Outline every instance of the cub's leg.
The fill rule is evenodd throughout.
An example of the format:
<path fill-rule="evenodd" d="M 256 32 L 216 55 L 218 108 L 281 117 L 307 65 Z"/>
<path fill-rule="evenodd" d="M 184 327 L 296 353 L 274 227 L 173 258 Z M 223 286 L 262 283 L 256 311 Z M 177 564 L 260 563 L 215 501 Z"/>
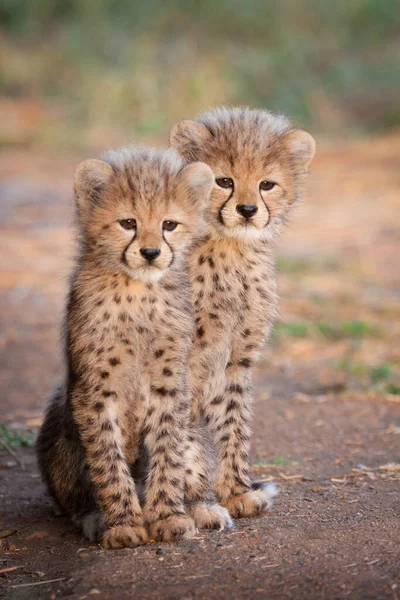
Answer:
<path fill-rule="evenodd" d="M 252 395 L 251 390 L 251 367 L 255 360 L 261 343 L 260 329 L 249 341 L 250 336 L 246 328 L 235 336 L 232 345 L 235 349 L 229 355 L 222 345 L 219 350 L 214 332 L 205 330 L 202 335 L 203 350 L 199 343 L 196 348 L 196 360 L 191 363 L 191 378 L 194 398 L 198 401 L 194 403 L 194 410 L 200 409 L 203 413 L 218 452 L 218 465 L 215 489 L 217 497 L 221 504 L 227 508 L 233 518 L 250 517 L 260 515 L 269 507 L 276 492 L 275 488 L 270 486 L 256 490 L 252 487 L 249 474 L 249 455 L 251 436 Z M 209 365 L 206 369 L 202 365 Z"/>
<path fill-rule="evenodd" d="M 210 528 L 222 530 L 226 528 L 231 528 L 233 524 L 227 509 L 218 504 L 214 493 L 216 466 L 216 456 L 210 439 L 204 427 L 200 424 L 190 427 L 187 444 L 185 448 L 185 504 L 188 512 L 193 519 L 198 529 Z"/>
<path fill-rule="evenodd" d="M 78 381 L 71 395 L 71 401 L 74 419 L 78 427 L 81 441 L 95 491 L 98 504 L 104 519 L 106 530 L 102 538 L 102 545 L 106 548 L 118 548 L 134 546 L 148 541 L 143 521 L 143 516 L 133 480 L 124 455 L 124 442 L 119 424 L 117 410 L 117 393 L 112 390 L 112 380 L 111 376 L 106 390 L 90 393 L 90 385 Z"/>
<path fill-rule="evenodd" d="M 182 378 L 186 368 L 179 358 L 180 353 L 176 343 L 174 348 L 158 339 L 163 353 L 155 351 L 158 358 L 154 362 L 148 409 L 142 432 L 144 444 L 148 459 L 148 472 L 146 480 L 144 515 L 149 528 L 151 538 L 161 541 L 174 541 L 178 539 L 192 537 L 196 530 L 193 519 L 185 513 L 184 502 L 184 478 L 185 464 L 184 449 L 186 444 L 189 412 L 188 394 Z"/>
<path fill-rule="evenodd" d="M 213 414 L 211 420 L 213 424 L 214 434 L 219 439 L 220 465 L 216 486 L 217 497 L 234 518 L 251 517 L 259 515 L 272 505 L 273 498 L 277 495 L 277 488 L 272 484 L 256 489 L 251 484 L 249 473 L 249 456 L 251 436 L 251 422 L 253 401 L 251 386 L 251 368 L 257 358 L 263 339 L 258 328 L 253 332 L 247 327 L 236 333 L 232 344 L 233 350 L 225 371 L 222 394 L 207 406 L 207 415 Z"/>

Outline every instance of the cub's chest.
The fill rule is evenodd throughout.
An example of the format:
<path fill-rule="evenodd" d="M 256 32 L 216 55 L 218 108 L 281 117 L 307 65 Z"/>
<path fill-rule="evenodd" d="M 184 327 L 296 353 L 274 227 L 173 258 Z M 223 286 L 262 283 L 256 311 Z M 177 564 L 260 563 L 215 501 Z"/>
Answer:
<path fill-rule="evenodd" d="M 211 251 L 207 253 L 200 253 L 192 259 L 190 269 L 195 305 L 197 310 L 206 304 L 207 306 L 211 303 L 228 308 L 234 312 L 241 312 L 246 308 L 252 288 L 262 285 L 263 269 L 255 257 L 248 258 L 238 253 L 232 253 Z"/>
<path fill-rule="evenodd" d="M 129 289 L 125 291 L 117 290 L 111 293 L 100 292 L 92 297 L 88 306 L 86 327 L 91 329 L 94 335 L 112 338 L 119 338 L 124 335 L 130 338 L 140 336 L 144 338 L 151 336 L 154 325 L 161 317 L 166 308 L 155 294 L 147 293 L 138 294 Z"/>

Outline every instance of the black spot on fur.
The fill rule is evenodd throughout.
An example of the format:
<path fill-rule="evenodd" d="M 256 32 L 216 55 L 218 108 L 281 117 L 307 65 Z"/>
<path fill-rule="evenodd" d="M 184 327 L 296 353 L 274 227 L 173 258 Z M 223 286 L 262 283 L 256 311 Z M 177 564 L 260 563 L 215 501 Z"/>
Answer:
<path fill-rule="evenodd" d="M 246 368 L 250 368 L 251 366 L 251 360 L 248 358 L 244 358 L 239 360 L 238 364 Z"/>
<path fill-rule="evenodd" d="M 117 393 L 115 391 L 105 390 L 102 392 L 102 396 L 107 398 L 108 397 L 117 397 Z"/>
<path fill-rule="evenodd" d="M 212 405 L 218 405 L 222 403 L 224 399 L 222 395 L 216 395 L 211 402 Z"/>
<path fill-rule="evenodd" d="M 174 419 L 173 418 L 171 414 L 167 413 L 163 413 L 160 418 L 160 423 L 173 422 Z"/>
<path fill-rule="evenodd" d="M 237 402 L 231 399 L 228 404 L 226 408 L 226 412 L 229 412 L 238 408 L 239 406 Z"/>
<path fill-rule="evenodd" d="M 228 390 L 231 392 L 235 392 L 239 394 L 243 394 L 243 387 L 238 384 L 233 384 L 229 386 Z"/>
<path fill-rule="evenodd" d="M 120 364 L 121 362 L 119 358 L 117 357 L 113 357 L 109 359 L 109 364 L 112 366 L 116 366 Z"/>

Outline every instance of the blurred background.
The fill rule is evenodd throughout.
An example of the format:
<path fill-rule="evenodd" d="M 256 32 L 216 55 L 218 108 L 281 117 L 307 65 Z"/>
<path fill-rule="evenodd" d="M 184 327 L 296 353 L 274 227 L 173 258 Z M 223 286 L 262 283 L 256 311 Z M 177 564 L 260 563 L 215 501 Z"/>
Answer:
<path fill-rule="evenodd" d="M 0 4 L 0 83 L 2 126 L 0 144 L 40 144 L 67 147 L 108 144 L 115 139 L 123 143 L 134 136 L 165 135 L 174 122 L 217 104 L 248 104 L 282 112 L 301 124 L 321 133 L 337 137 L 345 131 L 354 134 L 385 131 L 398 124 L 400 115 L 399 4 L 398 0 L 288 0 L 281 2 L 274 0 L 169 0 L 118 0 L 2 0 Z"/>
<path fill-rule="evenodd" d="M 107 147 L 135 142 L 165 145 L 172 124 L 218 104 L 246 104 L 283 113 L 316 136 L 317 149 L 306 191 L 276 249 L 281 304 L 280 315 L 256 373 L 253 466 L 254 477 L 278 481 L 282 492 L 270 518 L 258 521 L 259 543 L 243 530 L 219 556 L 213 555 L 211 533 L 204 550 L 183 558 L 182 569 L 156 564 L 159 581 L 219 590 L 218 597 L 236 597 L 241 576 L 257 595 L 262 578 L 276 582 L 276 597 L 397 597 L 399 553 L 398 493 L 400 471 L 400 2 L 389 0 L 0 0 L 0 520 L 8 527 L 0 536 L 0 547 L 6 550 L 4 564 L 13 582 L 33 581 L 41 576 L 71 579 L 82 542 L 65 519 L 51 522 L 33 452 L 34 439 L 42 419 L 44 403 L 62 374 L 60 328 L 74 251 L 72 185 L 73 172 L 80 160 L 97 156 Z M 102 575 L 110 569 L 112 586 L 117 571 L 122 591 L 132 587 L 131 554 L 121 577 L 120 564 L 113 566 L 107 554 L 91 572 L 93 587 L 103 586 L 107 598 L 114 598 Z M 265 563 L 251 564 L 256 548 L 263 548 Z M 146 547 L 135 562 L 150 555 Z M 272 568 L 260 576 L 262 565 Z M 201 579 L 190 582 L 195 572 Z"/>

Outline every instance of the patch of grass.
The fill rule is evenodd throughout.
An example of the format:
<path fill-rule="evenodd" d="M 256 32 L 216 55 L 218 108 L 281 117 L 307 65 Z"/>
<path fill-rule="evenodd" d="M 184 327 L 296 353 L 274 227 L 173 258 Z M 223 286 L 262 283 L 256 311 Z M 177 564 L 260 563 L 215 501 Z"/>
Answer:
<path fill-rule="evenodd" d="M 342 370 L 351 375 L 360 376 L 365 376 L 368 371 L 368 366 L 362 363 L 353 362 L 347 359 L 340 359 L 336 364 L 337 368 Z"/>
<path fill-rule="evenodd" d="M 382 381 L 389 379 L 393 372 L 391 365 L 384 363 L 385 364 L 378 365 L 370 369 L 369 375 L 372 383 L 376 384 Z"/>
<path fill-rule="evenodd" d="M 300 258 L 287 256 L 278 258 L 276 262 L 276 267 L 278 272 L 290 274 L 303 274 L 337 270 L 338 266 L 337 260 L 333 257 L 328 256 L 315 258 Z"/>
<path fill-rule="evenodd" d="M 269 459 L 265 459 L 258 457 L 256 460 L 256 464 L 258 467 L 265 468 L 271 466 L 293 466 L 298 464 L 298 461 L 292 459 L 285 455 L 284 455 Z"/>
<path fill-rule="evenodd" d="M 372 385 L 379 387 L 381 383 L 387 381 L 393 374 L 393 369 L 392 365 L 385 363 L 373 366 L 363 363 L 353 362 L 347 359 L 343 359 L 337 362 L 337 367 L 354 376 L 367 377 Z M 392 384 L 388 384 L 385 389 L 388 393 L 398 393 L 400 388 Z M 397 392 L 389 392 L 390 387 L 394 390 L 398 390 Z"/>
<path fill-rule="evenodd" d="M 293 465 L 298 463 L 287 456 L 283 455 L 271 459 L 267 461 L 267 464 L 272 465 L 280 466 L 287 465 Z"/>
<path fill-rule="evenodd" d="M 316 333 L 321 334 L 329 340 L 349 339 L 360 340 L 369 337 L 379 335 L 380 332 L 376 326 L 365 321 L 354 320 L 341 323 L 337 323 L 319 322 L 315 323 L 307 322 L 277 323 L 274 328 L 273 339 L 278 340 L 286 336 L 290 337 L 303 338 L 309 336 L 315 335 Z"/>
<path fill-rule="evenodd" d="M 306 323 L 277 323 L 274 328 L 273 333 L 273 337 L 276 339 L 285 336 L 300 338 L 306 337 L 310 332 L 310 325 Z"/>
<path fill-rule="evenodd" d="M 324 322 L 323 322 L 316 324 L 317 331 L 329 339 L 336 339 L 340 336 L 338 327 L 335 326 Z"/>
<path fill-rule="evenodd" d="M 17 429 L 11 429 L 7 428 L 5 424 L 0 424 L 0 445 L 2 440 L 10 447 L 14 449 L 18 449 L 22 447 L 34 447 L 35 437 L 33 432 L 29 430 Z"/>
<path fill-rule="evenodd" d="M 317 323 L 316 327 L 319 332 L 329 339 L 336 339 L 349 338 L 357 340 L 378 335 L 380 330 L 374 325 L 365 321 L 353 320 L 355 321 L 349 321 L 338 324 L 331 324 L 324 322 Z"/>
<path fill-rule="evenodd" d="M 356 339 L 360 339 L 364 338 L 368 336 L 372 336 L 377 335 L 378 331 L 376 327 L 370 323 L 363 321 L 356 321 L 352 321 L 344 322 L 341 327 L 344 333 L 350 337 Z"/>
<path fill-rule="evenodd" d="M 305 259 L 301 259 L 286 257 L 282 257 L 277 259 L 276 264 L 277 271 L 283 273 L 287 273 L 291 274 L 296 273 L 305 273 L 309 272 L 312 268 L 312 261 Z"/>
<path fill-rule="evenodd" d="M 399 395 L 400 395 L 400 386 L 398 386 L 394 384 L 388 384 L 386 388 L 386 392 L 390 394 Z"/>

